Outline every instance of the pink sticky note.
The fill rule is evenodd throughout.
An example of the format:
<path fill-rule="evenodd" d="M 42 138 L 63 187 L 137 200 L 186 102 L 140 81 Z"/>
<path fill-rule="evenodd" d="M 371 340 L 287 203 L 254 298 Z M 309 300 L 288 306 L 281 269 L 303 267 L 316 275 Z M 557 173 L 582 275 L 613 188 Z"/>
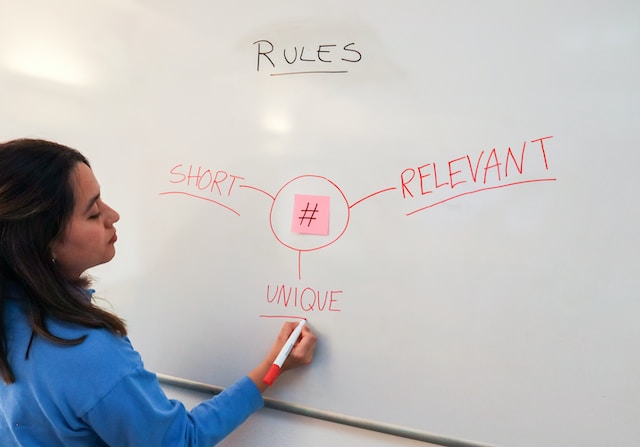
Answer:
<path fill-rule="evenodd" d="M 294 200 L 294 205 L 292 223 L 292 232 L 304 234 L 329 235 L 330 196 L 325 196 L 303 195 L 296 194 Z"/>

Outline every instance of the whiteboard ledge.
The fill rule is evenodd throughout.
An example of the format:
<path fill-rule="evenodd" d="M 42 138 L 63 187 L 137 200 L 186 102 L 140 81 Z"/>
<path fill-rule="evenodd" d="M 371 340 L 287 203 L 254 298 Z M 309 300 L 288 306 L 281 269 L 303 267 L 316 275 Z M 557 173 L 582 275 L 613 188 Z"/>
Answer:
<path fill-rule="evenodd" d="M 383 423 L 307 407 L 292 403 L 264 397 L 265 407 L 272 409 L 317 419 L 367 430 L 438 445 L 448 447 L 495 447 L 488 444 L 482 444 L 475 442 L 447 437 L 392 424 Z M 225 388 L 173 376 L 158 373 L 157 376 L 160 383 L 200 392 L 209 393 L 217 395 Z"/>

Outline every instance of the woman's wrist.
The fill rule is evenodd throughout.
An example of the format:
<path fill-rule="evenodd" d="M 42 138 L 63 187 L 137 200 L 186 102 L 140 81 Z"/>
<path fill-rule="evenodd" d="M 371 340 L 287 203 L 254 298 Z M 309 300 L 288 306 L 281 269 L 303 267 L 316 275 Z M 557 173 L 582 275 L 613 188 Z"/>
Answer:
<path fill-rule="evenodd" d="M 272 364 L 266 359 L 252 371 L 247 375 L 254 383 L 260 392 L 264 393 L 269 386 L 263 380 Z"/>

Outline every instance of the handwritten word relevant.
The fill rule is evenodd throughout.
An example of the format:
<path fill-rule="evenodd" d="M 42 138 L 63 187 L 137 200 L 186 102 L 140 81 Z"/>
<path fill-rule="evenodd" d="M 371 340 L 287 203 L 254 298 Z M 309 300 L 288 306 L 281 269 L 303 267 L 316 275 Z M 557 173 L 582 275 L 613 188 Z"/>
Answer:
<path fill-rule="evenodd" d="M 484 149 L 476 158 L 467 155 L 453 159 L 447 162 L 444 167 L 438 167 L 435 162 L 423 164 L 415 168 L 407 168 L 400 173 L 401 189 L 403 199 L 426 196 L 435 192 L 455 193 L 446 198 L 408 213 L 410 215 L 456 198 L 483 191 L 534 182 L 555 181 L 555 178 L 536 178 L 524 177 L 528 170 L 539 171 L 543 166 L 547 172 L 549 168 L 545 145 L 545 141 L 553 137 L 548 136 L 524 142 L 520 151 L 515 151 L 510 147 L 503 151 L 498 151 L 495 147 L 487 153 Z M 527 155 L 527 163 L 525 167 L 525 151 Z"/>
<path fill-rule="evenodd" d="M 160 192 L 159 195 L 174 195 L 172 194 L 184 195 L 203 200 L 213 203 L 227 209 L 237 215 L 240 215 L 236 210 L 211 198 L 211 194 L 215 197 L 230 196 L 238 180 L 244 180 L 244 178 L 227 172 L 223 170 L 212 171 L 211 169 L 206 169 L 200 166 L 177 164 L 169 170 L 171 184 L 181 188 L 168 191 Z"/>
<path fill-rule="evenodd" d="M 304 46 L 295 46 L 277 51 L 273 43 L 267 40 L 259 40 L 254 43 L 257 50 L 257 71 L 261 71 L 261 63 L 268 64 L 274 69 L 278 69 L 283 66 L 300 68 L 300 70 L 274 73 L 270 76 L 319 73 L 348 73 L 346 69 L 329 69 L 326 67 L 346 63 L 356 63 L 362 61 L 362 53 L 354 48 L 355 43 L 349 43 L 341 47 L 335 44 L 320 44 L 309 49 Z"/>
<path fill-rule="evenodd" d="M 280 305 L 285 308 L 298 308 L 305 312 L 321 312 L 325 311 L 336 312 L 342 311 L 338 307 L 338 299 L 337 295 L 342 294 L 342 290 L 321 291 L 309 287 L 301 288 L 283 285 L 273 286 L 267 285 L 266 292 L 266 299 L 268 303 Z"/>

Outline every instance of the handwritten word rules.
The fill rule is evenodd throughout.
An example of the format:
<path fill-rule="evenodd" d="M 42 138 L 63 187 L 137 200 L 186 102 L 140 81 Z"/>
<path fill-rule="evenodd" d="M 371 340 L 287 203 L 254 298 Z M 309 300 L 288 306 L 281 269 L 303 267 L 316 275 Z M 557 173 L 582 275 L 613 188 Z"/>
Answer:
<path fill-rule="evenodd" d="M 342 46 L 335 44 L 319 44 L 311 48 L 304 46 L 295 46 L 286 48 L 278 48 L 271 42 L 267 40 L 259 40 L 254 43 L 257 50 L 257 71 L 261 71 L 261 64 L 268 64 L 275 69 L 279 69 L 282 67 L 301 67 L 297 73 L 309 73 L 321 71 L 326 71 L 328 66 L 336 66 L 332 64 L 355 63 L 360 62 L 362 58 L 362 53 L 355 48 L 355 43 L 349 43 Z M 345 71 L 331 70 L 335 72 L 343 72 Z M 291 73 L 281 73 L 284 74 L 293 74 Z"/>

